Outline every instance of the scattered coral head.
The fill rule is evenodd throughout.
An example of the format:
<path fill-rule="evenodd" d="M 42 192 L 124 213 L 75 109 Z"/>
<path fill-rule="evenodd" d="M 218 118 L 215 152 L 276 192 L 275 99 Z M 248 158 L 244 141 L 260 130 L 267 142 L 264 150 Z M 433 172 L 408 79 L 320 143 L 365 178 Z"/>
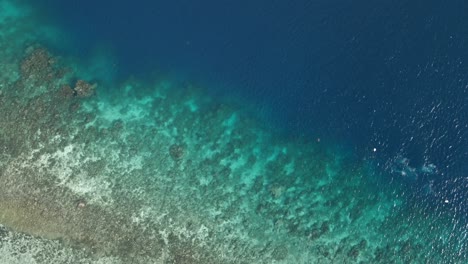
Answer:
<path fill-rule="evenodd" d="M 83 199 L 81 199 L 77 201 L 76 205 L 78 209 L 82 209 L 86 207 L 87 206 L 87 202 Z"/>
<path fill-rule="evenodd" d="M 95 94 L 95 90 L 97 86 L 97 84 L 91 84 L 83 80 L 78 80 L 76 83 L 74 88 L 73 89 L 75 93 L 75 96 L 82 98 L 90 97 L 94 95 Z"/>
<path fill-rule="evenodd" d="M 269 187 L 269 191 L 272 197 L 276 199 L 279 198 L 283 195 L 286 190 L 286 188 L 285 187 L 278 184 L 274 184 Z"/>
<path fill-rule="evenodd" d="M 170 146 L 169 150 L 171 157 L 175 160 L 180 160 L 184 155 L 184 148 L 180 145 L 174 144 Z"/>

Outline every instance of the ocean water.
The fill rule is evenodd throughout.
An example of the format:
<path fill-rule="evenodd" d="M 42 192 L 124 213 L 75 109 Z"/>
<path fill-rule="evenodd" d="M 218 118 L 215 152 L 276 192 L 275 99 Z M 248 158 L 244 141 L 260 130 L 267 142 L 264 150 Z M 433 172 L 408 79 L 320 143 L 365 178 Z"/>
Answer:
<path fill-rule="evenodd" d="M 361 1 L 251 1 L 247 2 L 211 1 L 110 1 L 0 0 L 0 239 L 0 263 L 466 263 L 468 259 L 468 163 L 468 68 L 466 3 L 456 0 L 446 4 L 434 1 L 380 1 L 374 4 Z"/>

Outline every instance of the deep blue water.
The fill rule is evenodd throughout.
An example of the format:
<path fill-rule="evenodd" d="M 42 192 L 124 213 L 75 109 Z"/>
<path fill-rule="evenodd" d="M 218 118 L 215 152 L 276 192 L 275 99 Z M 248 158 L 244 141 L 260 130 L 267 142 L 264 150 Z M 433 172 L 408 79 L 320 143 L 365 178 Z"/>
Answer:
<path fill-rule="evenodd" d="M 256 106 L 265 117 L 287 136 L 295 137 L 303 134 L 313 140 L 318 137 L 348 144 L 361 156 L 374 160 L 377 165 L 394 177 L 407 182 L 417 195 L 425 193 L 442 203 L 442 197 L 450 197 L 451 205 L 463 214 L 468 213 L 464 202 L 468 196 L 468 108 L 468 22 L 466 1 L 363 1 L 338 0 L 296 1 L 263 0 L 255 1 L 195 1 L 185 0 L 163 1 L 92 1 L 88 0 L 74 1 L 45 0 L 37 1 L 44 10 L 44 18 L 62 26 L 70 35 L 71 44 L 65 50 L 81 57 L 88 57 L 104 50 L 115 55 L 116 68 L 111 70 L 113 78 L 124 79 L 131 75 L 148 79 L 154 74 L 163 73 L 203 84 L 215 94 L 223 96 L 235 96 Z M 401 172 L 416 172 L 415 177 L 402 177 Z"/>

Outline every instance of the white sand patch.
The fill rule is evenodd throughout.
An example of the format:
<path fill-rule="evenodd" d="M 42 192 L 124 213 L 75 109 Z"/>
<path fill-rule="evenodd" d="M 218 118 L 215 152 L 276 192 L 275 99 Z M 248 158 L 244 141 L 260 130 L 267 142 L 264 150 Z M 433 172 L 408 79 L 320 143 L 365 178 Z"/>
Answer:
<path fill-rule="evenodd" d="M 282 150 L 283 149 L 279 147 L 275 147 L 273 150 L 273 152 L 266 158 L 266 162 L 271 162 L 276 160 L 279 154 Z"/>
<path fill-rule="evenodd" d="M 159 82 L 154 88 L 153 98 L 159 98 L 166 99 L 167 97 L 167 90 L 171 89 L 172 85 L 172 84 L 169 80 L 166 80 Z"/>
<path fill-rule="evenodd" d="M 244 166 L 247 162 L 247 157 L 243 156 L 237 159 L 233 159 L 229 158 L 223 159 L 220 161 L 220 164 L 225 165 L 223 166 L 229 165 L 230 169 L 233 171 L 244 167 Z"/>
<path fill-rule="evenodd" d="M 63 150 L 59 150 L 54 153 L 50 154 L 44 154 L 39 157 L 40 164 L 41 168 L 46 169 L 50 165 L 52 158 L 56 161 L 55 165 L 50 168 L 50 170 L 60 181 L 59 185 L 68 182 L 69 178 L 73 175 L 75 169 L 79 168 L 80 164 L 79 160 L 80 160 L 82 153 L 76 149 L 73 145 L 67 145 Z M 44 164 L 47 164 L 47 167 L 44 167 Z"/>
<path fill-rule="evenodd" d="M 57 180 L 57 186 L 63 186 L 79 195 L 87 197 L 89 203 L 98 203 L 103 204 L 112 202 L 111 195 L 111 183 L 103 174 L 99 177 L 92 177 L 86 172 L 81 169 L 85 163 L 99 160 L 99 157 L 85 154 L 80 146 L 73 145 L 69 145 L 53 153 L 46 153 L 42 154 L 34 160 L 34 155 L 42 150 L 36 149 L 19 157 L 15 162 L 12 162 L 7 170 L 11 172 L 17 172 L 22 169 L 30 168 L 37 172 L 38 176 L 43 175 L 53 175 Z M 128 167 L 134 166 L 134 163 L 141 163 L 141 161 L 135 162 L 133 159 L 128 161 Z M 82 159 L 85 155 L 86 159 Z"/>
<path fill-rule="evenodd" d="M 284 171 L 286 175 L 291 175 L 295 170 L 295 166 L 294 161 L 292 161 L 290 162 L 284 166 Z"/>
<path fill-rule="evenodd" d="M 199 107 L 196 102 L 195 99 L 191 99 L 189 100 L 185 102 L 184 101 L 184 105 L 188 107 L 191 112 L 196 112 L 199 108 Z"/>
<path fill-rule="evenodd" d="M 139 156 L 135 156 L 125 159 L 119 159 L 117 155 L 116 157 L 115 155 L 113 164 L 117 164 L 115 168 L 111 169 L 118 172 L 119 170 L 119 175 L 132 173 L 133 171 L 142 169 L 143 167 L 144 158 L 142 156 L 138 155 Z"/>
<path fill-rule="evenodd" d="M 151 207 L 145 206 L 137 213 L 133 213 L 131 217 L 131 221 L 134 223 L 138 224 L 144 222 L 150 218 L 151 218 L 152 213 L 154 210 L 155 209 Z"/>
<path fill-rule="evenodd" d="M 231 116 L 223 121 L 222 125 L 226 127 L 230 128 L 232 129 L 227 130 L 227 133 L 230 134 L 235 125 L 238 118 L 236 113 L 232 113 Z"/>
<path fill-rule="evenodd" d="M 88 177 L 85 173 L 79 173 L 78 176 L 62 185 L 64 185 L 75 193 L 85 197 L 87 197 L 87 203 L 93 204 L 110 205 L 113 203 L 112 196 L 112 190 L 111 192 L 112 183 L 105 179 L 101 178 L 92 178 Z"/>
<path fill-rule="evenodd" d="M 325 169 L 326 173 L 328 177 L 329 178 L 333 178 L 337 175 L 337 171 L 333 169 L 332 165 L 327 163 Z"/>
<path fill-rule="evenodd" d="M 149 109 L 154 99 L 150 97 L 145 97 L 139 100 L 135 99 L 130 101 L 129 99 L 127 103 L 113 104 L 104 101 L 98 102 L 98 118 L 108 122 L 109 123 L 119 119 L 125 121 L 129 122 L 134 121 L 138 121 L 146 117 L 146 115 L 150 112 Z"/>
<path fill-rule="evenodd" d="M 199 185 L 202 186 L 207 186 L 212 182 L 213 178 L 211 175 L 207 175 L 205 176 L 200 176 L 199 179 Z"/>

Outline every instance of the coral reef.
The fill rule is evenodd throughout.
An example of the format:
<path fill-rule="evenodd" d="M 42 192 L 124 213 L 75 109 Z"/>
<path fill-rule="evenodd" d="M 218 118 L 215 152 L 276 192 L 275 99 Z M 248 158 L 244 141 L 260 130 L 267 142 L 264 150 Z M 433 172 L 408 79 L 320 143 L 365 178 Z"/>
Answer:
<path fill-rule="evenodd" d="M 51 80 L 55 77 L 53 67 L 55 61 L 50 55 L 44 48 L 37 48 L 29 47 L 29 55 L 22 61 L 21 66 L 21 76 L 26 79 L 31 78 L 36 79 L 40 81 Z"/>
<path fill-rule="evenodd" d="M 434 219 L 420 208 L 409 206 L 399 186 L 388 184 L 383 187 L 371 180 L 369 166 L 363 161 L 357 161 L 330 146 L 278 138 L 235 107 L 213 101 L 200 89 L 192 87 L 185 90 L 165 79 L 151 84 L 129 81 L 112 90 L 119 93 L 96 93 L 97 86 L 85 81 L 72 60 L 63 61 L 42 48 L 27 49 L 31 37 L 23 37 L 29 29 L 16 28 L 0 40 L 0 55 L 5 61 L 0 72 L 0 225 L 0 262 L 9 263 L 214 263 L 464 263 L 467 255 L 466 241 L 454 237 L 449 215 L 440 214 Z M 22 16 L 14 24 L 27 26 Z M 461 234 L 464 227 L 454 225 Z"/>

